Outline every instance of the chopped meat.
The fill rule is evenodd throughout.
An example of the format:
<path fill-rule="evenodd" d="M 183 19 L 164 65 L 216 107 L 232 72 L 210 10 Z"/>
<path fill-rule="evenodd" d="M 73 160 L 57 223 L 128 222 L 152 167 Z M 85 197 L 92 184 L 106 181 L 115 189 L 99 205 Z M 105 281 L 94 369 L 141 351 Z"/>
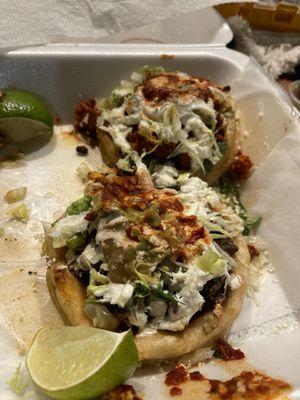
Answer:
<path fill-rule="evenodd" d="M 178 170 L 190 170 L 191 166 L 191 160 L 190 156 L 186 153 L 180 153 L 182 154 L 178 154 L 175 158 L 174 156 L 174 163 Z"/>
<path fill-rule="evenodd" d="M 241 153 L 236 156 L 235 160 L 231 163 L 228 169 L 228 175 L 234 180 L 244 180 L 248 178 L 251 169 L 253 165 L 252 161 L 250 160 L 249 156 L 248 156 Z"/>
<path fill-rule="evenodd" d="M 182 389 L 178 387 L 175 386 L 171 388 L 169 392 L 170 394 L 170 396 L 178 396 L 182 394 Z"/>
<path fill-rule="evenodd" d="M 171 143 L 163 143 L 159 145 L 153 153 L 154 157 L 155 157 L 158 159 L 165 159 L 173 152 L 177 145 L 173 142 L 169 142 Z"/>
<path fill-rule="evenodd" d="M 142 400 L 136 393 L 132 385 L 125 385 L 121 385 L 114 389 L 109 392 L 103 396 L 102 395 L 101 400 Z"/>
<path fill-rule="evenodd" d="M 88 141 L 91 145 L 97 145 L 97 128 L 96 126 L 97 118 L 100 114 L 100 110 L 97 108 L 95 99 L 92 98 L 85 101 L 80 102 L 75 109 L 75 131 L 83 135 Z"/>
<path fill-rule="evenodd" d="M 206 311 L 214 309 L 215 305 L 222 302 L 225 297 L 225 278 L 223 275 L 222 277 L 209 280 L 204 286 L 200 294 L 202 295 L 205 300 L 205 302 L 203 306 L 202 311 Z"/>
<path fill-rule="evenodd" d="M 168 386 L 176 386 L 181 384 L 189 380 L 189 373 L 186 367 L 182 364 L 181 364 L 179 365 L 178 365 L 173 369 L 167 373 L 165 380 L 165 384 Z"/>
<path fill-rule="evenodd" d="M 259 251 L 257 250 L 255 246 L 251 245 L 248 245 L 248 249 L 250 256 L 251 260 L 252 259 L 257 256 L 259 255 Z"/>
<path fill-rule="evenodd" d="M 234 360 L 239 360 L 245 358 L 244 354 L 241 350 L 232 348 L 232 347 L 229 343 L 222 339 L 217 339 L 215 343 L 216 348 L 214 354 L 225 361 Z"/>
<path fill-rule="evenodd" d="M 215 241 L 226 253 L 232 257 L 239 249 L 237 245 L 235 244 L 231 238 L 218 238 L 220 239 L 215 239 Z"/>

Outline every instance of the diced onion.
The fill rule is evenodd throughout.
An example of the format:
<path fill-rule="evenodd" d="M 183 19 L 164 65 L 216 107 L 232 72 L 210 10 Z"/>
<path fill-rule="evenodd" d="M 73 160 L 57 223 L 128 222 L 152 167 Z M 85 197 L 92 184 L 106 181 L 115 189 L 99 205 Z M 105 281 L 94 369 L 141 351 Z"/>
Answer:
<path fill-rule="evenodd" d="M 21 187 L 14 189 L 7 192 L 5 196 L 5 199 L 7 203 L 14 203 L 20 201 L 24 199 L 26 195 L 27 189 L 26 187 Z"/>
<path fill-rule="evenodd" d="M 92 171 L 91 167 L 86 163 L 84 162 L 82 163 L 81 163 L 77 169 L 77 173 L 80 179 L 84 182 L 87 178 L 88 175 L 90 171 Z"/>
<path fill-rule="evenodd" d="M 28 221 L 29 217 L 29 210 L 27 206 L 28 205 L 22 204 L 19 205 L 13 208 L 8 211 L 8 214 L 16 220 L 27 221 Z"/>

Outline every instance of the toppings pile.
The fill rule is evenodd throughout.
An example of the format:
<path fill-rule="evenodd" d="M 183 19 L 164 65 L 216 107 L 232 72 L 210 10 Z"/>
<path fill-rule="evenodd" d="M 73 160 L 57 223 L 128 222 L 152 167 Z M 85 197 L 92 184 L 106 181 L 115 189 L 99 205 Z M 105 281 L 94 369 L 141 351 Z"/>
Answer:
<path fill-rule="evenodd" d="M 239 250 L 234 241 L 236 236 L 240 235 L 244 228 L 243 222 L 234 212 L 231 207 L 225 204 L 219 194 L 199 178 L 179 175 L 176 179 L 176 185 L 171 189 L 159 189 L 154 187 L 149 174 L 143 163 L 136 159 L 136 173 L 126 174 L 119 169 L 105 168 L 98 172 L 92 171 L 87 174 L 85 196 L 70 205 L 63 216 L 53 224 L 50 234 L 55 249 L 64 248 L 68 269 L 84 282 L 87 287 L 87 298 L 85 311 L 97 327 L 111 330 L 132 328 L 138 331 L 151 331 L 162 330 L 179 331 L 184 329 L 193 317 L 206 310 L 214 311 L 216 319 L 222 315 L 222 304 L 230 290 L 238 288 L 240 284 L 239 277 L 233 273 L 235 264 L 234 255 Z"/>
<path fill-rule="evenodd" d="M 235 115 L 232 99 L 229 94 L 230 88 L 217 86 L 202 78 L 194 77 L 181 72 L 167 73 L 160 67 L 153 68 L 145 67 L 138 72 L 133 73 L 130 81 L 123 81 L 112 93 L 110 97 L 97 101 L 93 99 L 80 103 L 76 109 L 76 131 L 86 137 L 94 144 L 98 136 L 109 136 L 118 150 L 114 162 L 118 162 L 118 167 L 126 171 L 131 171 L 132 165 L 131 158 L 133 154 L 139 154 L 146 165 L 154 171 L 155 167 L 159 169 L 167 163 L 175 170 L 187 170 L 193 173 L 199 171 L 206 176 L 221 159 L 228 149 L 226 130 L 228 121 L 234 119 Z"/>

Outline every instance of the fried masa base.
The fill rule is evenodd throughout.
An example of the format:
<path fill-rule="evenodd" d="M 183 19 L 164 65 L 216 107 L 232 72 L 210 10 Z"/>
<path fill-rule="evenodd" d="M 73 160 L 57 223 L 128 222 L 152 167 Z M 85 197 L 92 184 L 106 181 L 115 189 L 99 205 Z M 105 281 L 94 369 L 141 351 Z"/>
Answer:
<path fill-rule="evenodd" d="M 205 333 L 203 328 L 207 323 L 207 317 L 211 312 L 206 313 L 194 319 L 185 330 L 180 332 L 160 331 L 156 333 L 147 335 L 139 334 L 135 335 L 135 341 L 138 349 L 140 361 L 144 363 L 154 363 L 169 360 L 171 361 L 192 353 L 200 348 L 208 347 L 213 343 L 216 338 L 225 336 L 228 332 L 232 324 L 242 309 L 244 296 L 247 288 L 250 258 L 247 246 L 243 238 L 241 237 L 236 239 L 239 249 L 234 258 L 236 262 L 233 272 L 241 277 L 241 284 L 239 288 L 230 292 L 223 306 L 223 312 L 218 321 L 218 325 L 209 334 Z M 54 303 L 61 314 L 66 324 L 74 326 L 81 325 L 93 326 L 92 321 L 88 318 L 84 312 L 84 306 L 86 298 L 86 288 L 68 269 L 61 254 L 57 254 L 57 261 L 53 262 L 47 272 L 47 283 L 49 291 Z M 51 239 L 47 237 L 46 242 L 46 250 L 49 256 L 53 256 L 53 251 Z"/>
<path fill-rule="evenodd" d="M 237 153 L 238 146 L 240 141 L 240 132 L 239 121 L 234 117 L 227 119 L 225 131 L 226 131 L 225 136 L 227 144 L 227 149 L 221 159 L 206 176 L 202 171 L 198 171 L 194 174 L 198 176 L 205 181 L 210 185 L 214 183 L 226 172 L 230 165 L 234 160 Z M 121 156 L 121 152 L 114 142 L 109 133 L 99 130 L 98 135 L 99 146 L 102 157 L 105 163 L 110 167 L 114 167 L 118 161 Z"/>

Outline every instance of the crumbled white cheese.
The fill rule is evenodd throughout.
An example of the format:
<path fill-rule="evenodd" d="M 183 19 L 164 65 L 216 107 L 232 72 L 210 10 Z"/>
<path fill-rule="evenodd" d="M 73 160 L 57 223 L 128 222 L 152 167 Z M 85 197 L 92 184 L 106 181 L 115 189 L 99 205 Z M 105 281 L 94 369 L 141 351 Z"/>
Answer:
<path fill-rule="evenodd" d="M 174 166 L 170 165 L 156 165 L 155 168 L 155 172 L 151 175 L 154 180 L 156 187 L 161 188 L 169 187 L 173 187 L 177 185 L 177 181 L 178 173 L 177 169 Z"/>
<path fill-rule="evenodd" d="M 165 330 L 164 329 L 175 331 L 179 331 L 184 329 L 187 325 L 192 317 L 196 312 L 201 310 L 204 300 L 200 293 L 199 293 L 206 282 L 210 279 L 210 275 L 199 268 L 190 266 L 186 273 L 174 273 L 173 276 L 174 281 L 178 282 L 182 281 L 182 288 L 178 293 L 178 297 L 180 301 L 175 311 L 171 304 L 168 309 L 168 317 L 163 319 L 159 318 L 156 318 L 148 325 L 152 328 Z"/>
<path fill-rule="evenodd" d="M 109 284 L 100 286 L 96 289 L 93 290 L 93 294 L 97 297 L 100 297 L 105 302 L 113 305 L 117 305 L 123 308 L 132 296 L 134 288 L 130 283 L 121 284 L 115 283 L 110 282 Z"/>
<path fill-rule="evenodd" d="M 231 207 L 221 204 L 219 195 L 203 181 L 196 177 L 185 179 L 181 184 L 180 193 L 180 198 L 185 206 L 186 208 L 186 214 L 195 215 L 205 223 L 216 223 L 232 236 L 235 236 L 243 231 L 244 227 L 243 222 L 239 216 L 235 214 Z"/>

